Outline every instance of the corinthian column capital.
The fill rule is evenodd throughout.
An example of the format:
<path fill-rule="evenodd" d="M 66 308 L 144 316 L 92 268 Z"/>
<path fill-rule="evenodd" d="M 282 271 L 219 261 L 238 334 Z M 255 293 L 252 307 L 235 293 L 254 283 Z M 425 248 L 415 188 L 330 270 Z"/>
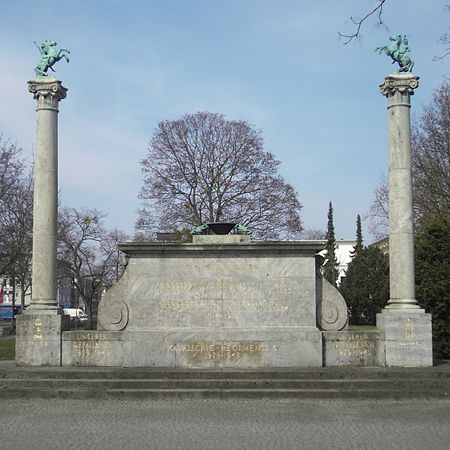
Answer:
<path fill-rule="evenodd" d="M 380 90 L 381 94 L 387 97 L 394 95 L 396 92 L 400 92 L 401 94 L 405 94 L 413 95 L 415 90 L 419 85 L 419 77 L 410 73 L 395 73 L 389 75 L 385 77 L 385 81 L 380 85 Z"/>
<path fill-rule="evenodd" d="M 41 77 L 28 82 L 28 91 L 33 94 L 33 98 L 37 101 L 37 109 L 49 109 L 58 110 L 58 102 L 66 97 L 67 88 L 63 87 L 60 81 L 52 77 Z"/>

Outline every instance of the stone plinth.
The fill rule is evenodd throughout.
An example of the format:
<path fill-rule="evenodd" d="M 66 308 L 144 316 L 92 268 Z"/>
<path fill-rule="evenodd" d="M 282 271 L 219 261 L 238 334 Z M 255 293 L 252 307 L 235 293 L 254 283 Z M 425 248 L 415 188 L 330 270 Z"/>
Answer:
<path fill-rule="evenodd" d="M 17 317 L 16 338 L 16 361 L 17 365 L 26 366 L 61 366 L 61 342 L 62 330 L 67 329 L 69 324 L 69 320 L 68 316 L 53 314 L 37 314 L 22 314 Z"/>
<path fill-rule="evenodd" d="M 121 247 L 130 259 L 123 277 L 101 300 L 98 313 L 98 331 L 122 332 L 123 366 L 209 368 L 322 367 L 322 335 L 320 329 L 322 318 L 318 318 L 317 311 L 333 309 L 333 314 L 345 315 L 344 320 L 331 317 L 335 327 L 345 327 L 347 322 L 346 306 L 335 311 L 336 299 L 332 298 L 332 309 L 324 306 L 331 300 L 326 292 L 317 292 L 321 287 L 315 255 L 323 248 L 323 242 L 312 241 L 296 242 L 250 242 L 247 236 L 198 236 L 193 244 L 167 243 L 129 243 Z"/>
<path fill-rule="evenodd" d="M 432 353 L 432 330 L 431 315 L 426 313 L 421 309 L 384 309 L 381 314 L 377 314 L 377 328 L 384 332 L 385 338 L 385 344 L 386 366 L 412 367 L 417 367 L 432 366 L 433 362 Z"/>

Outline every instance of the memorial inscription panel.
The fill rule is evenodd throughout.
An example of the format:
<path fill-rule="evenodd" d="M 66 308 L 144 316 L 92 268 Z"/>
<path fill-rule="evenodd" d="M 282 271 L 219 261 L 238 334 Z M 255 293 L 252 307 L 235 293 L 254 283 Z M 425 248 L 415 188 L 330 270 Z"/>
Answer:
<path fill-rule="evenodd" d="M 272 352 L 276 352 L 278 348 L 278 344 L 269 344 L 265 342 L 257 341 L 238 342 L 228 341 L 184 341 L 186 342 L 173 344 L 168 349 L 169 352 L 178 353 L 178 357 L 185 357 L 192 365 L 200 362 L 215 361 L 236 361 L 242 358 L 248 357 L 253 358 L 258 358 L 263 353 Z"/>
<path fill-rule="evenodd" d="M 122 336 L 118 333 L 87 330 L 82 330 L 78 331 L 72 331 L 64 333 L 62 342 L 63 350 L 63 366 L 114 366 L 121 365 L 122 361 Z"/>
<path fill-rule="evenodd" d="M 274 259 L 271 264 L 266 257 L 263 262 L 253 262 L 246 259 L 236 261 L 228 259 L 219 263 L 223 270 L 214 277 L 206 277 L 192 270 L 192 261 L 184 259 L 166 259 L 164 265 L 168 272 L 161 272 L 161 265 L 155 260 L 140 262 L 139 273 L 145 268 L 145 276 L 139 277 L 140 283 L 130 282 L 129 307 L 130 311 L 129 330 L 160 327 L 173 328 L 198 326 L 219 327 L 273 326 L 294 326 L 315 325 L 315 306 L 314 297 L 315 287 L 314 270 L 310 268 L 311 275 L 300 280 L 293 270 L 280 267 L 279 262 Z M 133 280 L 138 277 L 130 266 L 130 275 Z M 214 267 L 216 261 L 207 261 Z M 167 274 L 172 274 L 170 280 Z"/>
<path fill-rule="evenodd" d="M 375 342 L 369 339 L 367 333 L 360 333 L 354 332 L 352 333 L 346 332 L 342 333 L 339 333 L 337 341 L 335 341 L 334 346 L 341 357 L 347 356 L 354 357 L 369 357 L 374 355 L 375 349 Z"/>
<path fill-rule="evenodd" d="M 372 331 L 323 332 L 324 342 L 324 357 L 326 366 L 374 366 L 383 365 L 384 353 L 384 349 L 382 341 L 382 333 L 375 330 Z"/>

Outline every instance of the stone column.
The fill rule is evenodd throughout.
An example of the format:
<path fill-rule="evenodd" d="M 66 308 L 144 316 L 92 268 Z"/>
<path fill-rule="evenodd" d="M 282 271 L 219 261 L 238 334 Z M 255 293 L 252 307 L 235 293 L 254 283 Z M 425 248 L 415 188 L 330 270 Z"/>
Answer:
<path fill-rule="evenodd" d="M 413 222 L 411 158 L 410 117 L 410 96 L 414 94 L 414 89 L 418 87 L 418 77 L 409 73 L 389 75 L 381 86 L 381 93 L 388 98 L 388 141 L 389 163 L 389 244 L 390 270 L 390 299 L 386 308 L 419 308 L 415 298 L 414 261 L 414 245 Z"/>
<path fill-rule="evenodd" d="M 28 82 L 29 90 L 37 101 L 37 116 L 35 158 L 33 245 L 32 276 L 32 299 L 29 311 L 41 310 L 52 311 L 58 311 L 56 280 L 56 250 L 58 183 L 58 102 L 65 98 L 67 89 L 62 86 L 60 81 L 52 78 L 42 78 Z"/>
<path fill-rule="evenodd" d="M 34 204 L 32 278 L 32 297 L 31 304 L 24 314 L 19 317 L 17 326 L 16 355 L 17 363 L 23 365 L 61 365 L 61 332 L 63 320 L 57 298 L 56 249 L 58 186 L 58 108 L 59 101 L 65 98 L 67 89 L 62 86 L 60 81 L 52 77 L 41 77 L 28 82 L 28 87 L 37 103 L 37 110 L 34 180 Z"/>
<path fill-rule="evenodd" d="M 389 249 L 390 271 L 390 299 L 382 314 L 377 315 L 377 326 L 385 331 L 386 364 L 394 366 L 423 366 L 432 365 L 431 327 L 431 316 L 420 309 L 415 298 L 414 242 L 413 223 L 410 119 L 410 99 L 418 85 L 419 78 L 411 73 L 395 73 L 386 77 L 384 83 L 380 86 L 382 95 L 388 98 L 388 141 L 389 163 Z"/>

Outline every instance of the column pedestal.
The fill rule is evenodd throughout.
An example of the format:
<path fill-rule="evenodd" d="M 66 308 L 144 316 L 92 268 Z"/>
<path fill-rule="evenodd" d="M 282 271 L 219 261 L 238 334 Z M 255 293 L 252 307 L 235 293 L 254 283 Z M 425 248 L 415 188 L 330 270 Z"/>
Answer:
<path fill-rule="evenodd" d="M 16 364 L 20 366 L 60 366 L 62 359 L 62 330 L 67 330 L 69 327 L 69 316 L 58 314 L 50 314 L 43 312 L 44 313 L 23 314 L 17 317 L 16 338 Z"/>
<path fill-rule="evenodd" d="M 432 353 L 432 333 L 431 314 L 426 314 L 423 309 L 389 309 L 385 308 L 381 313 L 376 315 L 377 328 L 384 331 L 385 339 L 385 362 L 387 366 L 408 367 L 417 367 L 432 366 L 433 362 Z"/>

